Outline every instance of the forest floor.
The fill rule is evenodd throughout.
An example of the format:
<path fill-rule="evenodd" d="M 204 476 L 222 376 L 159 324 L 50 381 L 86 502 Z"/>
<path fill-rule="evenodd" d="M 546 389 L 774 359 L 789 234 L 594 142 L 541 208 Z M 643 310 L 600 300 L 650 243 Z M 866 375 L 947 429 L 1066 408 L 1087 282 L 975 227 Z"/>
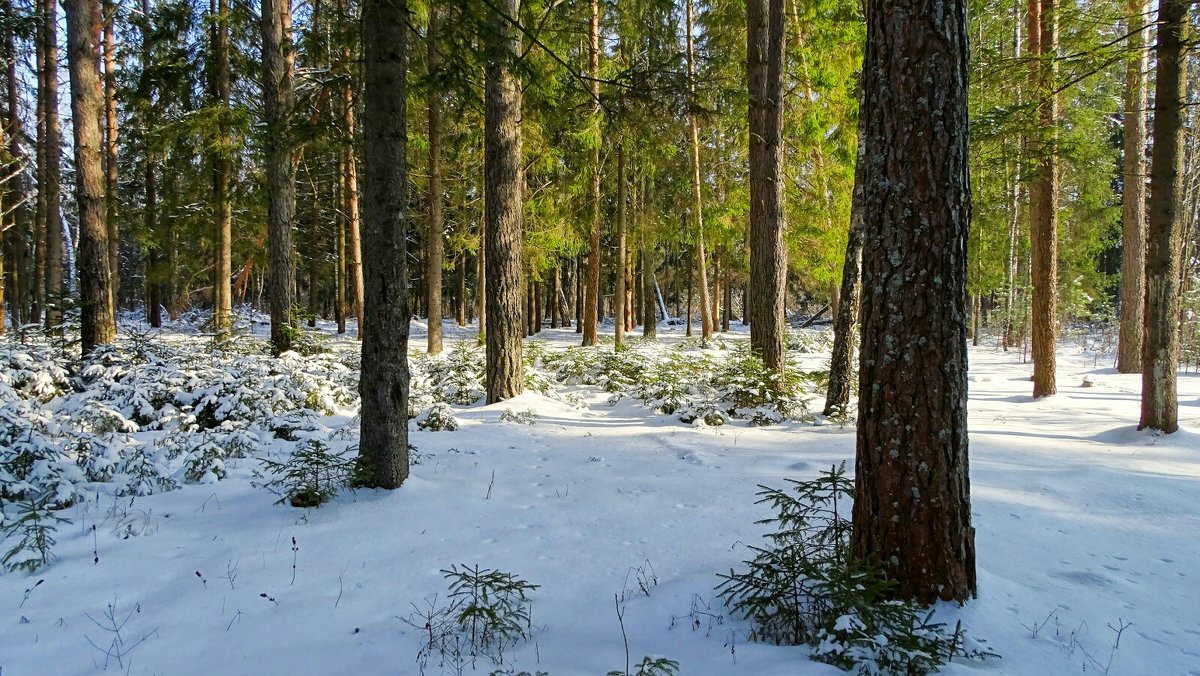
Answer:
<path fill-rule="evenodd" d="M 855 437 L 853 427 L 794 421 L 759 428 L 736 420 L 722 426 L 690 425 L 589 385 L 557 385 L 558 396 L 529 393 L 499 405 L 454 406 L 459 430 L 412 433 L 418 463 L 400 491 L 346 491 L 318 509 L 275 504 L 276 496 L 254 485 L 255 459 L 229 460 L 226 479 L 133 499 L 99 491 L 64 511 L 53 562 L 34 573 L 0 573 L 0 674 L 12 676 L 81 674 L 103 669 L 132 674 L 416 674 L 423 640 L 421 613 L 446 601 L 444 569 L 463 564 L 507 571 L 541 587 L 531 592 L 532 641 L 506 651 L 504 667 L 559 676 L 624 672 L 628 660 L 659 654 L 678 661 L 684 675 L 837 674 L 838 668 L 806 660 L 807 649 L 746 642 L 749 624 L 730 617 L 714 594 L 718 574 L 740 566 L 765 530 L 766 507 L 754 504 L 759 485 L 784 487 L 786 479 L 809 479 L 841 462 L 853 467 Z M 956 620 L 1002 659 L 947 665 L 944 674 L 1200 674 L 1200 374 L 1179 375 L 1181 432 L 1168 436 L 1136 431 L 1141 377 L 1116 374 L 1110 359 L 1065 343 L 1059 351 L 1059 395 L 1035 401 L 1022 355 L 983 345 L 970 351 L 970 464 L 980 597 L 963 607 L 938 606 L 936 618 L 953 625 Z M 356 410 L 342 407 L 320 423 L 352 437 Z M 577 343 L 573 329 L 540 333 L 549 350 Z M 659 340 L 665 350 L 681 341 L 680 332 L 662 329 Z M 455 673 L 434 655 L 425 673 Z M 499 418 L 507 411 L 532 413 L 525 424 Z M 203 349 L 204 340 L 176 334 L 177 344 Z M 803 356 L 811 368 L 824 368 L 827 354 Z M 474 336 L 447 324 L 448 342 Z M 414 350 L 423 347 L 423 326 L 414 325 Z M 337 349 L 353 350 L 353 339 L 336 339 Z M 481 659 L 476 674 L 499 668 Z M 740 326 L 729 341 L 746 339 Z"/>

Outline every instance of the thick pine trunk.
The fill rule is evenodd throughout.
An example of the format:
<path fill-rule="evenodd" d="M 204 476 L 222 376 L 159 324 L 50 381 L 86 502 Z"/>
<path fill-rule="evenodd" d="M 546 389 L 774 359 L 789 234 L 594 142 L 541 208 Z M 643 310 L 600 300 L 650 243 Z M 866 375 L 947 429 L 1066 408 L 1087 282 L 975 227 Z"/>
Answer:
<path fill-rule="evenodd" d="M 368 0 L 363 6 L 363 31 L 365 83 L 364 137 L 371 140 L 365 146 L 363 224 L 364 324 L 360 327 L 362 343 L 360 460 L 367 485 L 389 489 L 399 487 L 409 474 L 408 417 L 409 370 L 407 352 L 409 329 L 406 250 L 406 80 L 407 4 L 402 0 Z"/>
<path fill-rule="evenodd" d="M 1180 242 L 1183 234 L 1182 207 L 1184 168 L 1184 134 L 1183 117 L 1186 93 L 1185 34 L 1189 3 L 1185 0 L 1160 0 L 1157 44 L 1150 196 L 1149 223 L 1146 256 L 1146 301 L 1142 377 L 1141 415 L 1138 429 L 1153 428 L 1169 434 L 1178 430 L 1177 372 L 1179 357 L 1180 269 Z"/>
<path fill-rule="evenodd" d="M 1146 137 L 1145 112 L 1147 103 L 1145 73 L 1148 64 L 1145 31 L 1130 32 L 1127 42 L 1126 73 L 1123 122 L 1124 131 L 1122 177 L 1122 220 L 1121 307 L 1117 367 L 1120 373 L 1136 373 L 1142 370 L 1143 334 L 1146 284 L 1146 230 L 1145 163 Z M 1141 25 L 1149 11 L 1147 0 L 1132 0 L 1127 7 L 1130 17 L 1128 24 L 1130 31 Z"/>
<path fill-rule="evenodd" d="M 760 356 L 767 370 L 782 373 L 785 365 L 784 344 L 784 304 L 787 263 L 783 237 L 784 229 L 781 174 L 782 158 L 782 70 L 784 35 L 784 15 L 783 0 L 750 0 L 747 5 L 748 26 L 747 39 L 748 55 L 750 150 L 750 286 L 753 290 L 748 311 L 751 329 L 751 348 Z"/>
<path fill-rule="evenodd" d="M 63 4 L 66 16 L 76 172 L 76 201 L 78 205 L 79 235 L 78 266 L 81 315 L 81 349 L 85 357 L 97 346 L 109 343 L 115 338 L 112 279 L 109 267 L 108 229 L 106 225 L 106 202 L 105 173 L 102 163 L 103 145 L 100 122 L 103 105 L 100 84 L 99 60 L 100 56 L 101 14 L 98 0 L 66 0 Z"/>
<path fill-rule="evenodd" d="M 271 340 L 273 349 L 277 354 L 291 349 L 295 324 L 293 313 L 295 277 L 293 258 L 293 236 L 296 195 L 294 149 L 290 121 L 294 106 L 294 57 L 291 41 L 291 0 L 263 0 L 261 8 L 262 57 L 266 127 L 266 155 L 267 223 L 269 258 L 268 298 L 271 320 Z"/>
<path fill-rule="evenodd" d="M 488 59 L 485 70 L 485 226 L 487 249 L 487 288 L 486 379 L 487 403 L 494 403 L 514 397 L 523 391 L 523 376 L 521 328 L 522 314 L 522 180 L 520 123 L 521 109 L 521 88 L 512 67 L 519 54 L 521 40 L 508 21 L 518 16 L 519 0 L 502 0 L 489 13 Z"/>
<path fill-rule="evenodd" d="M 852 552 L 857 559 L 878 566 L 895 585 L 894 595 L 928 604 L 940 599 L 963 601 L 976 594 L 974 531 L 971 524 L 967 445 L 966 244 L 971 211 L 967 147 L 967 24 L 965 0 L 870 0 L 864 75 L 865 157 L 862 340 Z"/>
<path fill-rule="evenodd" d="M 1032 61 L 1033 76 L 1030 89 L 1038 102 L 1038 126 L 1034 148 L 1037 164 L 1036 177 L 1030 188 L 1031 259 L 1033 294 L 1031 308 L 1034 398 L 1056 394 L 1057 290 L 1057 203 L 1058 181 L 1055 141 L 1058 112 L 1057 95 L 1053 93 L 1057 66 L 1054 60 L 1057 49 L 1057 10 L 1053 0 L 1030 0 L 1028 17 L 1029 53 L 1036 60 Z"/>
<path fill-rule="evenodd" d="M 599 139 L 595 138 L 592 150 L 591 167 L 591 222 L 590 226 L 586 284 L 582 314 L 582 346 L 591 346 L 597 344 L 600 303 L 601 251 L 600 239 L 601 217 L 601 163 Z M 600 133 L 601 115 L 599 92 L 599 0 L 592 0 L 589 28 L 589 73 L 591 77 L 590 92 L 593 100 L 592 124 L 596 126 L 594 133 L 599 138 Z"/>
<path fill-rule="evenodd" d="M 214 48 L 213 60 L 215 72 L 214 100 L 221 112 L 218 128 L 219 146 L 213 154 L 213 197 L 216 226 L 216 245 L 214 275 L 214 329 L 219 335 L 228 333 L 232 326 L 232 264 L 231 260 L 232 238 L 232 214 L 229 190 L 229 183 L 232 173 L 231 148 L 228 147 L 232 139 L 229 116 L 230 104 L 229 23 L 228 0 L 216 0 L 216 22 L 212 32 Z"/>

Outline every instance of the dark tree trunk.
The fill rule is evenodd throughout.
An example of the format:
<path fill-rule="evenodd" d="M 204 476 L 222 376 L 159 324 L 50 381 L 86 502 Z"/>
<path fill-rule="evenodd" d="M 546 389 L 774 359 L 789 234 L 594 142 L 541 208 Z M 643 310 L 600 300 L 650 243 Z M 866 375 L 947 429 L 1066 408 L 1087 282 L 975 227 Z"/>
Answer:
<path fill-rule="evenodd" d="M 863 244 L 863 202 L 866 177 L 866 167 L 864 129 L 865 118 L 860 116 L 858 135 L 859 139 L 851 204 L 850 224 L 837 312 L 834 318 L 834 340 L 831 356 L 829 384 L 823 415 L 829 416 L 839 412 L 848 412 L 854 365 L 855 338 L 858 332 L 859 308 L 860 304 Z"/>
<path fill-rule="evenodd" d="M 971 524 L 967 445 L 966 244 L 971 211 L 967 147 L 967 24 L 965 0 L 870 0 L 864 74 L 865 170 L 862 343 L 852 547 L 854 557 L 877 566 L 895 583 L 894 595 L 928 604 L 940 599 L 963 601 L 976 594 L 974 531 Z"/>
<path fill-rule="evenodd" d="M 109 263 L 108 229 L 106 225 L 106 203 L 105 172 L 102 164 L 103 146 L 100 123 L 103 104 L 99 69 L 100 57 L 101 14 L 98 0 L 66 0 L 63 4 L 66 16 L 76 171 L 76 201 L 78 205 L 79 235 L 78 265 L 81 315 L 81 349 L 85 357 L 97 346 L 112 342 L 115 337 L 115 324 L 112 281 Z"/>
<path fill-rule="evenodd" d="M 487 306 L 486 301 L 487 284 L 486 263 L 486 234 L 481 227 L 480 232 L 480 242 L 477 256 L 476 285 L 476 312 L 478 316 L 479 341 L 484 343 L 486 332 Z"/>
<path fill-rule="evenodd" d="M 624 144 L 619 144 L 617 150 L 617 227 L 616 285 L 614 296 L 614 327 L 615 346 L 619 349 L 623 347 L 626 328 L 626 268 L 627 264 L 626 239 L 626 202 L 627 198 L 626 179 L 626 158 Z"/>
<path fill-rule="evenodd" d="M 560 267 L 557 257 L 552 273 L 553 275 L 552 287 L 550 291 L 551 297 L 549 301 L 550 324 L 551 328 L 559 328 L 561 320 L 560 303 L 559 301 L 562 295 Z"/>
<path fill-rule="evenodd" d="M 523 391 L 523 375 L 521 330 L 522 252 L 522 180 L 520 123 L 521 109 L 521 89 L 513 69 L 520 50 L 520 39 L 508 20 L 517 16 L 519 0 L 501 0 L 489 13 L 488 59 L 485 70 L 485 226 L 487 249 L 487 312 L 489 325 L 486 335 L 486 376 L 487 404 L 512 398 Z"/>
<path fill-rule="evenodd" d="M 269 256 L 269 300 L 272 348 L 277 354 L 291 349 L 295 324 L 293 313 L 295 277 L 293 259 L 293 235 L 296 193 L 294 151 L 290 121 L 294 105 L 294 58 L 291 41 L 291 0 L 263 0 L 261 7 L 262 50 L 266 136 L 267 225 Z"/>
<path fill-rule="evenodd" d="M 750 285 L 754 290 L 750 303 L 751 347 L 762 359 L 766 369 L 779 373 L 784 371 L 784 304 L 787 263 L 783 235 L 784 230 L 781 174 L 782 160 L 782 69 L 784 38 L 784 0 L 750 0 L 747 5 L 748 25 L 747 40 L 748 52 L 750 151 Z"/>
<path fill-rule="evenodd" d="M 44 294 L 46 328 L 53 329 L 60 326 L 63 318 L 64 282 L 66 264 L 61 214 L 60 191 L 61 172 L 60 168 L 61 132 L 59 117 L 58 76 L 57 7 L 55 0 L 39 0 L 42 9 L 41 44 L 43 59 L 42 115 L 44 119 L 45 133 L 42 179 L 39 191 L 45 193 L 45 271 Z"/>
<path fill-rule="evenodd" d="M 442 141 L 440 88 L 434 87 L 428 94 L 429 176 L 428 191 L 428 216 L 426 238 L 427 246 L 426 257 L 427 316 L 428 320 L 427 353 L 435 356 L 443 350 L 441 324 L 442 312 L 443 219 L 442 214 Z M 437 43 L 438 19 L 436 7 L 431 7 L 427 40 L 427 68 L 431 77 L 435 79 L 439 69 L 439 60 Z"/>
<path fill-rule="evenodd" d="M 219 146 L 213 153 L 213 198 L 216 226 L 216 245 L 214 275 L 214 330 L 219 334 L 228 333 L 232 326 L 232 264 L 231 260 L 232 240 L 232 214 L 229 190 L 229 182 L 233 171 L 229 146 L 232 138 L 229 116 L 230 98 L 229 35 L 229 13 L 228 0 L 216 0 L 216 20 L 212 30 L 214 81 L 213 98 L 221 113 L 218 125 Z"/>
<path fill-rule="evenodd" d="M 406 250 L 406 78 L 407 6 L 405 0 L 369 0 L 363 4 L 363 33 L 365 82 L 364 137 L 372 140 L 365 145 L 363 220 L 364 323 L 361 328 L 362 341 L 360 455 L 366 485 L 389 489 L 399 487 L 409 474 L 408 417 L 409 372 L 407 354 L 409 327 Z"/>
<path fill-rule="evenodd" d="M 1153 428 L 1168 434 L 1178 430 L 1177 372 L 1179 356 L 1180 270 L 1180 244 L 1183 233 L 1184 126 L 1183 119 L 1186 91 L 1185 34 L 1189 3 L 1185 0 L 1160 0 L 1156 54 L 1155 100 L 1152 134 L 1154 141 L 1151 162 L 1150 206 L 1146 263 L 1146 299 L 1142 378 L 1141 414 L 1138 429 Z"/>
<path fill-rule="evenodd" d="M 352 65 L 354 61 L 349 46 L 343 44 L 340 54 L 341 65 L 347 82 L 341 91 L 342 103 L 341 108 L 343 133 L 346 139 L 342 148 L 343 165 L 345 169 L 343 198 L 348 235 L 348 283 L 356 319 L 356 336 L 361 339 L 364 316 L 364 274 L 362 260 L 362 241 L 359 210 L 359 189 L 357 173 L 357 162 L 353 140 L 356 136 Z M 339 22 L 346 22 L 345 3 L 339 1 Z"/>
<path fill-rule="evenodd" d="M 456 302 L 456 318 L 458 326 L 463 327 L 467 325 L 467 314 L 466 310 L 467 270 L 466 263 L 467 257 L 464 251 L 458 255 L 457 267 L 458 267 L 458 287 Z"/>
<path fill-rule="evenodd" d="M 582 275 L 584 270 L 583 254 L 576 255 L 573 279 L 574 295 L 573 312 L 575 319 L 575 333 L 583 333 L 583 308 L 584 304 Z"/>
<path fill-rule="evenodd" d="M 1146 274 L 1146 225 L 1145 172 L 1146 128 L 1145 124 L 1147 55 L 1145 31 L 1131 32 L 1127 40 L 1126 77 L 1124 100 L 1122 186 L 1122 222 L 1121 307 L 1117 367 L 1120 373 L 1136 373 L 1142 370 L 1143 331 L 1145 308 Z M 1130 0 L 1127 4 L 1130 31 L 1144 22 L 1149 10 L 1147 0 Z"/>
<path fill-rule="evenodd" d="M 1034 77 L 1030 88 L 1038 103 L 1038 127 L 1035 149 L 1038 164 L 1036 177 L 1030 188 L 1031 258 L 1033 293 L 1031 311 L 1034 382 L 1034 398 L 1056 394 L 1057 290 L 1057 203 L 1058 181 L 1055 141 L 1058 112 L 1057 96 L 1053 91 L 1057 67 L 1054 59 L 1057 49 L 1057 9 L 1053 0 L 1030 0 L 1029 23 L 1029 52 L 1037 58 L 1032 63 Z"/>
<path fill-rule="evenodd" d="M 109 264 L 114 308 L 120 304 L 120 267 L 119 262 L 118 195 L 119 184 L 117 100 L 116 95 L 116 61 L 114 33 L 116 10 L 113 0 L 103 0 L 101 6 L 103 26 L 103 78 L 105 135 L 104 140 L 104 154 L 106 221 Z"/>

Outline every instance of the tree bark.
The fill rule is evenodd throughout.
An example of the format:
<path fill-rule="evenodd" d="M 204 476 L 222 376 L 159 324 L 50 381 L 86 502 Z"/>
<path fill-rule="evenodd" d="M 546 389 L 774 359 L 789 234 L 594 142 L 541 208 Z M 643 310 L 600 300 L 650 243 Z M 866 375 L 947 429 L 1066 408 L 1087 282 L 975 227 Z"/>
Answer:
<path fill-rule="evenodd" d="M 689 125 L 691 149 L 692 181 L 692 204 L 696 239 L 695 254 L 695 266 L 698 277 L 697 281 L 701 319 L 701 338 L 706 341 L 711 338 L 713 327 L 710 307 L 704 234 L 703 204 L 699 150 L 698 121 L 695 113 L 696 101 L 693 26 L 693 0 L 686 0 L 686 49 L 689 95 Z M 782 0 L 774 0 L 782 6 Z"/>
<path fill-rule="evenodd" d="M 1184 168 L 1184 109 L 1186 94 L 1185 34 L 1190 3 L 1185 0 L 1160 0 L 1159 4 L 1152 150 L 1149 221 L 1146 257 L 1145 335 L 1143 353 L 1141 411 L 1138 429 L 1152 428 L 1168 434 L 1178 430 L 1177 372 L 1179 357 L 1180 270 L 1180 244 L 1183 233 L 1182 204 Z"/>
<path fill-rule="evenodd" d="M 429 177 L 427 200 L 428 204 L 426 267 L 427 307 L 428 328 L 427 339 L 427 354 L 438 355 L 443 350 L 441 325 L 442 311 L 443 221 L 442 212 L 442 165 L 441 96 L 440 89 L 436 85 L 428 94 Z M 431 79 L 435 79 L 439 69 L 439 56 L 436 44 L 438 27 L 437 7 L 431 7 L 427 39 L 427 66 Z"/>
<path fill-rule="evenodd" d="M 119 202 L 118 127 L 116 89 L 116 62 L 114 33 L 116 10 L 113 0 L 103 0 L 100 8 L 103 25 L 103 65 L 104 119 L 105 123 L 104 138 L 104 155 L 106 220 L 109 264 L 114 310 L 120 302 L 119 225 L 118 214 Z"/>
<path fill-rule="evenodd" d="M 342 88 L 342 125 L 345 138 L 342 148 L 345 186 L 343 195 L 345 214 L 348 232 L 349 264 L 348 282 L 356 318 L 356 336 L 361 340 L 364 317 L 364 275 L 362 257 L 362 239 L 360 226 L 358 177 L 354 140 L 356 136 L 352 69 L 353 59 L 349 46 L 343 45 L 341 51 L 341 62 L 348 83 Z M 344 3 L 339 3 L 339 17 L 343 24 L 346 20 L 344 12 Z"/>
<path fill-rule="evenodd" d="M 1148 0 L 1131 0 L 1126 7 L 1131 15 L 1128 23 L 1130 34 L 1127 40 L 1126 75 L 1123 122 L 1124 130 L 1122 176 L 1122 229 L 1121 306 L 1117 366 L 1120 373 L 1136 373 L 1141 371 L 1142 361 L 1146 282 L 1145 258 L 1146 238 L 1145 164 L 1146 137 L 1145 114 L 1147 102 L 1145 72 L 1148 64 L 1145 32 L 1134 28 L 1141 25 L 1149 11 Z"/>
<path fill-rule="evenodd" d="M 1054 0 L 1030 0 L 1028 39 L 1034 77 L 1030 89 L 1038 101 L 1038 129 L 1036 133 L 1037 175 L 1030 188 L 1031 256 L 1033 295 L 1031 308 L 1034 398 L 1056 394 L 1057 292 L 1057 203 L 1058 181 L 1055 141 L 1058 112 L 1057 95 L 1053 93 L 1057 66 L 1055 60 L 1057 48 L 1057 11 Z"/>
<path fill-rule="evenodd" d="M 834 342 L 832 348 L 829 383 L 823 415 L 829 416 L 839 412 L 848 412 L 854 365 L 855 338 L 858 332 L 860 306 L 864 226 L 863 215 L 867 164 L 865 154 L 865 117 L 860 115 L 858 129 L 858 143 L 847 246 L 845 255 L 838 307 L 834 319 Z"/>
<path fill-rule="evenodd" d="M 215 72 L 214 98 L 220 112 L 218 124 L 218 144 L 213 156 L 213 197 L 216 226 L 216 245 L 214 275 L 214 331 L 219 335 L 228 334 L 232 326 L 232 264 L 231 260 L 232 238 L 232 216 L 229 183 L 232 172 L 232 162 L 230 158 L 232 139 L 230 119 L 229 11 L 228 0 L 216 0 L 216 19 L 212 34 L 214 48 L 213 61 Z"/>
<path fill-rule="evenodd" d="M 487 306 L 486 299 L 487 290 L 486 255 L 487 246 L 485 229 L 480 227 L 480 241 L 477 255 L 476 286 L 476 312 L 478 316 L 479 341 L 484 343 L 486 335 Z"/>
<path fill-rule="evenodd" d="M 266 134 L 267 224 L 269 256 L 269 300 L 272 348 L 277 354 L 291 349 L 295 324 L 293 313 L 295 277 L 293 259 L 293 236 L 296 194 L 294 148 L 290 121 L 294 106 L 294 57 L 291 40 L 291 0 L 262 0 L 261 12 L 262 53 Z"/>
<path fill-rule="evenodd" d="M 46 329 L 56 330 L 62 324 L 64 295 L 65 253 L 61 215 L 60 178 L 61 129 L 59 117 L 58 76 L 57 6 L 55 0 L 39 0 L 42 9 L 41 42 L 43 61 L 41 103 L 44 122 L 44 136 L 42 180 L 39 191 L 45 193 L 45 253 L 43 257 L 45 270 L 44 295 Z"/>
<path fill-rule="evenodd" d="M 626 241 L 626 207 L 627 195 L 626 156 L 623 142 L 617 148 L 617 234 L 616 288 L 614 294 L 614 331 L 615 345 L 617 349 L 623 348 L 626 329 L 626 266 L 627 262 Z"/>
<path fill-rule="evenodd" d="M 523 391 L 523 344 L 521 339 L 522 303 L 522 208 L 523 194 L 520 124 L 522 92 L 513 68 L 520 52 L 520 38 L 509 22 L 517 17 L 520 0 L 501 0 L 489 12 L 490 30 L 487 41 L 487 63 L 485 69 L 485 225 L 487 248 L 487 312 L 489 325 L 486 337 L 486 377 L 487 403 L 491 404 L 514 397 Z"/>
<path fill-rule="evenodd" d="M 83 355 L 88 355 L 98 346 L 112 342 L 116 333 L 106 217 L 106 202 L 105 173 L 102 163 L 103 145 L 99 120 L 103 107 L 99 69 L 100 59 L 101 12 L 99 0 L 65 0 L 63 4 L 66 16 L 76 171 L 76 201 L 78 205 L 79 235 L 78 265 L 81 315 L 81 347 Z"/>
<path fill-rule="evenodd" d="M 782 72 L 784 33 L 784 15 L 783 0 L 750 0 L 747 5 L 748 26 L 747 39 L 748 55 L 750 150 L 750 286 L 754 289 L 748 311 L 751 329 L 751 348 L 760 356 L 767 370 L 782 373 L 785 365 L 784 344 L 784 304 L 787 263 L 783 237 L 784 229 L 781 174 L 782 160 Z"/>
<path fill-rule="evenodd" d="M 967 424 L 967 360 L 965 340 L 966 246 L 971 211 L 967 145 L 968 50 L 965 0 L 870 0 L 867 9 L 867 44 L 864 66 L 865 168 L 862 338 L 852 550 L 856 559 L 878 566 L 895 585 L 893 595 L 928 604 L 940 599 L 963 601 L 976 594 L 974 531 L 971 525 Z"/>
<path fill-rule="evenodd" d="M 600 303 L 601 250 L 600 239 L 601 217 L 601 172 L 600 137 L 601 113 L 599 94 L 599 23 L 600 13 L 598 0 L 592 0 L 589 28 L 589 56 L 590 92 L 593 102 L 591 123 L 595 126 L 591 162 L 591 201 L 592 205 L 587 262 L 587 278 L 582 311 L 582 346 L 591 346 L 597 344 Z"/>
<path fill-rule="evenodd" d="M 363 222 L 364 324 L 360 327 L 362 343 L 360 461 L 368 486 L 390 489 L 400 486 L 409 475 L 408 418 L 409 370 L 407 352 L 409 329 L 406 248 L 406 147 L 407 3 L 403 0 L 369 0 L 363 4 L 363 33 L 365 82 L 364 137 L 371 140 L 365 147 Z"/>

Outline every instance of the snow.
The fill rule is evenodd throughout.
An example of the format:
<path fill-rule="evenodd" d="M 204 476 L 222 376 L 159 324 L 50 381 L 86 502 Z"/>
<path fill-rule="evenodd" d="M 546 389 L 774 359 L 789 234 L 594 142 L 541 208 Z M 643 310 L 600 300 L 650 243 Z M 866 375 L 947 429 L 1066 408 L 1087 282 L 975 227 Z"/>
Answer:
<path fill-rule="evenodd" d="M 532 593 L 533 641 L 509 652 L 505 667 L 560 676 L 624 669 L 626 656 L 615 604 L 621 602 L 631 664 L 657 654 L 679 661 L 681 674 L 836 674 L 837 668 L 806 660 L 808 649 L 746 643 L 747 623 L 730 618 L 714 597 L 716 574 L 740 565 L 763 532 L 755 521 L 768 515 L 754 501 L 758 485 L 781 486 L 785 478 L 806 479 L 854 456 L 854 428 L 794 421 L 758 428 L 737 420 L 721 426 L 688 425 L 590 385 L 556 385 L 556 397 L 532 393 L 492 406 L 453 406 L 458 431 L 413 431 L 419 462 L 400 490 L 345 492 L 325 507 L 303 510 L 275 504 L 276 496 L 250 484 L 255 460 L 230 460 L 224 480 L 144 497 L 95 496 L 64 511 L 73 522 L 58 529 L 57 561 L 35 573 L 0 573 L 0 674 L 88 674 L 104 668 L 107 651 L 110 670 L 133 674 L 417 674 L 421 632 L 403 620 L 446 599 L 445 568 L 466 563 L 510 572 L 541 587 Z M 970 349 L 970 462 L 980 597 L 963 607 L 939 606 L 937 619 L 962 625 L 1003 659 L 947 665 L 947 674 L 1200 674 L 1200 420 L 1200 375 L 1179 375 L 1181 432 L 1167 437 L 1135 430 L 1141 376 L 1118 374 L 1081 349 L 1063 345 L 1059 354 L 1060 394 L 1037 402 L 1030 397 L 1030 365 L 992 346 Z M 355 410 L 342 408 L 320 422 L 330 428 L 356 427 Z M 542 332 L 551 349 L 577 343 L 572 329 Z M 446 324 L 447 341 L 474 340 L 471 332 Z M 500 419 L 505 412 L 532 412 L 532 425 Z M 109 605 L 121 626 L 120 639 L 104 626 Z M 827 354 L 804 355 L 807 368 L 826 368 Z M 423 347 L 423 327 L 415 324 L 414 349 Z M 674 346 L 682 337 L 668 331 L 659 342 Z M 173 337 L 203 350 L 204 338 Z M 482 660 L 478 674 L 500 668 Z M 434 659 L 425 672 L 442 673 Z"/>

